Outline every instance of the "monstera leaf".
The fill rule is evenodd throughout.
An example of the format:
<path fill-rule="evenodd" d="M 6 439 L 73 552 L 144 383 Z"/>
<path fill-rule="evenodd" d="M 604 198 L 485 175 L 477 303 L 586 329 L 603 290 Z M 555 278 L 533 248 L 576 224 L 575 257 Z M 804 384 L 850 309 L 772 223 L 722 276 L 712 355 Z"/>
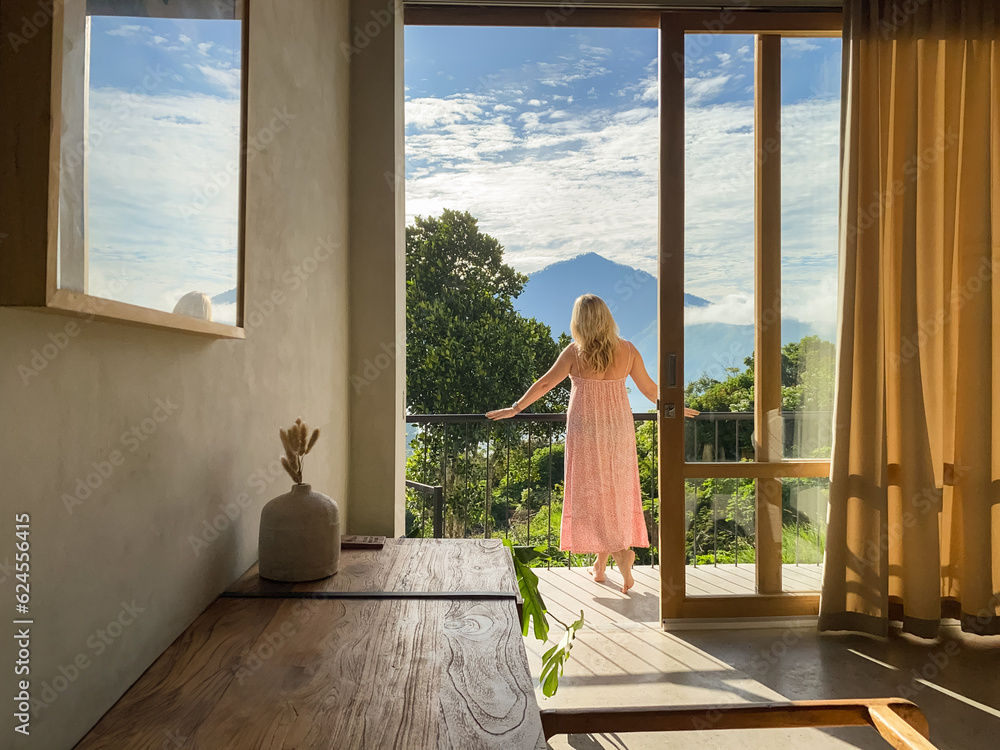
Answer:
<path fill-rule="evenodd" d="M 515 547 L 509 539 L 504 539 L 502 543 L 511 550 L 521 598 L 523 602 L 522 607 L 522 634 L 526 636 L 533 620 L 534 632 L 536 639 L 546 641 L 548 637 L 549 624 L 546 615 L 547 611 L 543 600 L 538 590 L 538 577 L 529 566 L 530 561 L 537 559 L 544 559 L 548 556 L 540 549 L 525 547 Z"/>
<path fill-rule="evenodd" d="M 581 609 L 579 620 L 566 627 L 566 631 L 559 643 L 545 652 L 542 658 L 542 669 L 539 681 L 543 693 L 547 698 L 555 694 L 558 688 L 559 680 L 563 672 L 565 662 L 568 660 L 577 632 L 584 625 L 584 613 Z"/>
<path fill-rule="evenodd" d="M 523 601 L 522 608 L 522 634 L 526 636 L 531 626 L 537 639 L 544 642 L 548 639 L 549 626 L 548 619 L 549 614 L 538 590 L 538 578 L 529 565 L 533 561 L 550 559 L 550 555 L 543 547 L 515 547 L 509 539 L 504 539 L 503 544 L 510 549 L 517 578 L 520 595 Z M 542 658 L 542 669 L 539 683 L 544 695 L 549 698 L 556 693 L 565 663 L 568 659 L 577 631 L 584 625 L 584 614 L 582 610 L 579 619 L 570 625 L 563 623 L 553 615 L 552 618 L 565 628 L 565 633 L 559 643 L 546 651 Z"/>

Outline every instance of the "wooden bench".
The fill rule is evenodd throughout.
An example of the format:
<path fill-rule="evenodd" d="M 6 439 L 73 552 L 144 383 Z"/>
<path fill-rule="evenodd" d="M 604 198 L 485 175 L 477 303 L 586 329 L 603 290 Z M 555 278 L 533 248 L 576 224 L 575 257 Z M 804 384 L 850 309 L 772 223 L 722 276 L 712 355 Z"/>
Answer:
<path fill-rule="evenodd" d="M 77 745 L 78 750 L 177 747 L 207 750 L 277 748 L 545 748 L 541 723 L 521 634 L 516 578 L 508 550 L 495 540 L 387 540 L 384 550 L 343 550 L 340 571 L 331 578 L 303 584 L 281 584 L 260 579 L 254 566 L 204 612 L 168 648 Z"/>
<path fill-rule="evenodd" d="M 670 706 L 634 708 L 554 709 L 541 710 L 545 739 L 562 734 L 613 733 L 740 729 L 814 728 L 825 727 L 872 726 L 895 750 L 935 750 L 929 739 L 929 728 L 921 709 L 910 701 L 896 698 L 879 699 L 808 701 L 690 706 Z"/>

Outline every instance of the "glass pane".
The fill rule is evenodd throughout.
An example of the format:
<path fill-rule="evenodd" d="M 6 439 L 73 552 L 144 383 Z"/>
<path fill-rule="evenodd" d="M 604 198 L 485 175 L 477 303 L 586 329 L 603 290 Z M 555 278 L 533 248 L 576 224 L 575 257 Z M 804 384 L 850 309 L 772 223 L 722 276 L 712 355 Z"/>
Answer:
<path fill-rule="evenodd" d="M 743 595 L 756 593 L 755 567 L 755 533 L 756 501 L 755 482 L 751 479 L 686 479 L 685 507 L 686 531 L 685 542 L 687 595 Z"/>
<path fill-rule="evenodd" d="M 235 325 L 238 258 L 241 106 L 241 4 L 232 0 L 202 0 L 151 11 L 163 17 L 116 15 L 118 6 L 107 0 L 67 1 L 64 46 L 59 288 Z M 142 4 L 129 3 L 130 12 L 144 12 Z M 270 125 L 272 132 L 284 126 L 278 117 Z"/>
<path fill-rule="evenodd" d="M 838 213 L 841 39 L 785 38 L 781 40 L 782 88 L 781 92 L 782 222 L 782 389 L 784 420 L 784 455 L 788 458 L 818 458 L 831 456 L 838 279 Z"/>
<path fill-rule="evenodd" d="M 743 595 L 756 593 L 755 561 L 756 483 L 754 479 L 686 479 L 685 514 L 685 544 L 687 592 L 689 596 L 712 595 Z M 781 554 L 783 590 L 792 592 L 819 591 L 822 580 L 822 565 L 825 546 L 829 480 L 825 478 L 785 478 L 781 480 L 782 510 Z"/>
<path fill-rule="evenodd" d="M 691 461 L 731 461 L 752 458 L 754 311 L 754 39 L 752 35 L 687 35 L 685 53 L 685 324 L 684 375 L 687 403 L 703 413 L 686 424 L 686 460 Z"/>
<path fill-rule="evenodd" d="M 825 548 L 829 478 L 787 478 L 782 480 L 783 521 L 782 536 L 783 587 L 784 591 L 817 591 L 821 588 L 823 555 Z"/>

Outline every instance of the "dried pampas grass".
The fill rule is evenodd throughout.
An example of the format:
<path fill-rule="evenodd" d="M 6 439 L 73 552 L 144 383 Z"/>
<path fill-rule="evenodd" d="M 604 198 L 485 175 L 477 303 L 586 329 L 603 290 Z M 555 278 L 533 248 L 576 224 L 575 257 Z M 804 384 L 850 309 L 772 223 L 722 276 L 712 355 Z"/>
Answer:
<path fill-rule="evenodd" d="M 318 439 L 320 431 L 317 427 L 310 435 L 308 426 L 299 417 L 289 429 L 279 429 L 280 438 L 286 454 L 281 459 L 281 463 L 285 470 L 296 483 L 302 484 L 302 471 L 303 459 L 312 449 Z"/>

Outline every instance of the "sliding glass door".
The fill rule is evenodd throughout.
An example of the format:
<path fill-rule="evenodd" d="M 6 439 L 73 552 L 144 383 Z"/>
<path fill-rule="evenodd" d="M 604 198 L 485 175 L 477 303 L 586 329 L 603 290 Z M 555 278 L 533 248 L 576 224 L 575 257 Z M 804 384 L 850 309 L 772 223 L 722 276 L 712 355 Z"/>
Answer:
<path fill-rule="evenodd" d="M 660 418 L 662 591 L 661 612 L 664 619 L 811 615 L 817 612 L 825 526 L 831 440 L 837 282 L 837 215 L 840 79 L 840 17 L 836 14 L 722 13 L 663 14 L 661 24 L 661 143 L 660 352 L 662 373 Z M 683 418 L 684 403 L 702 412 L 696 418 Z"/>

